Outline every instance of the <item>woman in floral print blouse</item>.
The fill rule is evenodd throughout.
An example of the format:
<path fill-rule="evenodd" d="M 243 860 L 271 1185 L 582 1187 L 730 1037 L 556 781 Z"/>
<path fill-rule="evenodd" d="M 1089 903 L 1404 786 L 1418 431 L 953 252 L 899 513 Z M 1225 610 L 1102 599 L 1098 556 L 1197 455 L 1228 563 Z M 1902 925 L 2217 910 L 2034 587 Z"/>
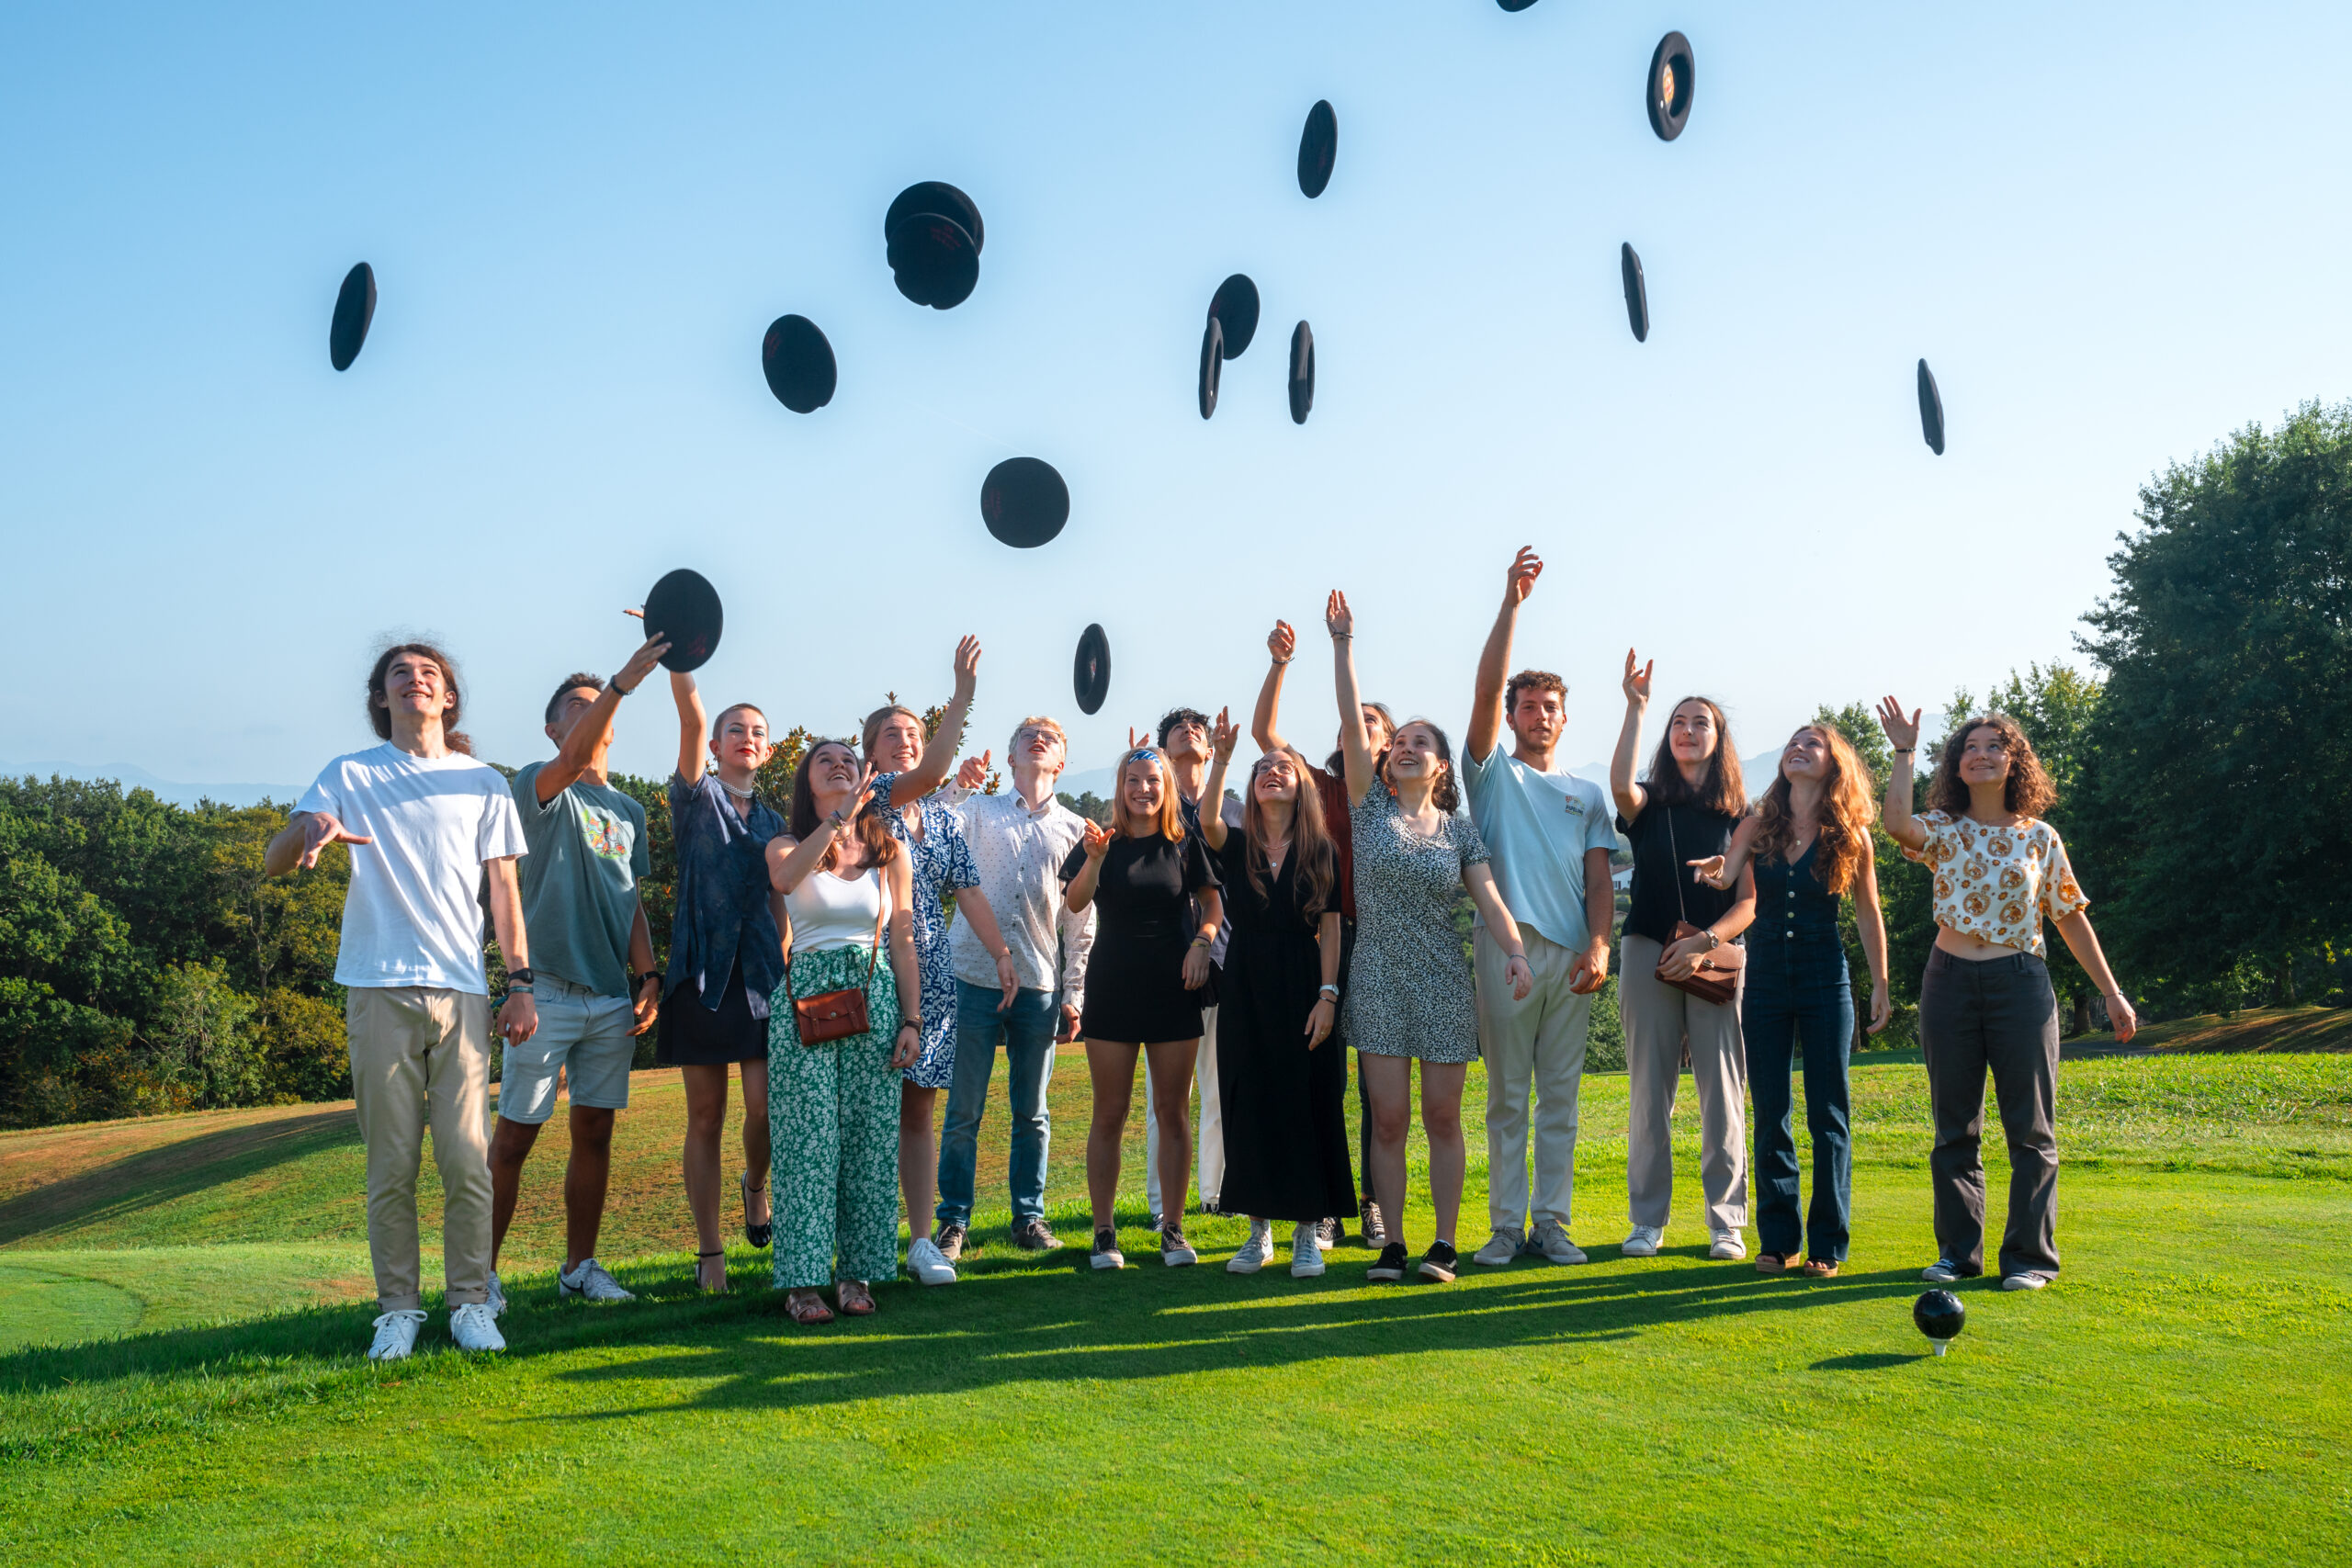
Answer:
<path fill-rule="evenodd" d="M 2103 997 L 2119 1043 L 2132 1039 L 2137 1021 L 2104 959 L 2059 836 L 2039 815 L 2054 804 L 2057 793 L 2015 720 L 1998 713 L 1972 717 L 1953 728 L 1944 742 L 1925 812 L 1915 815 L 1912 768 L 1920 716 L 1888 696 L 1878 714 L 1895 752 L 1883 807 L 1883 827 L 1907 856 L 1934 871 L 1933 912 L 1939 930 L 1920 988 L 1920 1032 L 1936 1131 L 1930 1166 L 1939 1258 L 1922 1277 L 1939 1285 L 1982 1273 L 1984 1183 L 1980 1154 L 1985 1075 L 1989 1071 L 2011 1163 L 2010 1202 L 1998 1259 L 2003 1290 L 2040 1290 L 2059 1271 L 2054 1226 L 2057 1167 L 2053 1101 L 2059 1036 L 2057 1006 L 2043 956 L 2042 919 L 2048 917 Z"/>

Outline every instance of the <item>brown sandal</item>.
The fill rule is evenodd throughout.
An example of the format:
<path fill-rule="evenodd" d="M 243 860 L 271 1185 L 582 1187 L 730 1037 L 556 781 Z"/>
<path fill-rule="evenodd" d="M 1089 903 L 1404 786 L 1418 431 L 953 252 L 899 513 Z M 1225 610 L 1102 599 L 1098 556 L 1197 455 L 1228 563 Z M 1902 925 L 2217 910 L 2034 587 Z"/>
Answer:
<path fill-rule="evenodd" d="M 1789 1271 L 1791 1254 L 1766 1252 L 1758 1257 L 1755 1266 L 1757 1271 L 1762 1274 L 1776 1275 Z"/>
<path fill-rule="evenodd" d="M 834 1314 L 824 1303 L 819 1292 L 813 1289 L 795 1289 L 787 1292 L 784 1309 L 794 1323 L 802 1326 L 820 1325 L 833 1321 Z"/>
<path fill-rule="evenodd" d="M 1809 1278 L 1819 1279 L 1834 1278 L 1838 1274 L 1839 1265 L 1837 1261 L 1818 1258 L 1806 1258 L 1802 1267 L 1803 1273 Z"/>
<path fill-rule="evenodd" d="M 839 1280 L 836 1290 L 836 1298 L 842 1312 L 847 1315 L 863 1316 L 874 1314 L 876 1309 L 868 1287 L 863 1280 Z"/>

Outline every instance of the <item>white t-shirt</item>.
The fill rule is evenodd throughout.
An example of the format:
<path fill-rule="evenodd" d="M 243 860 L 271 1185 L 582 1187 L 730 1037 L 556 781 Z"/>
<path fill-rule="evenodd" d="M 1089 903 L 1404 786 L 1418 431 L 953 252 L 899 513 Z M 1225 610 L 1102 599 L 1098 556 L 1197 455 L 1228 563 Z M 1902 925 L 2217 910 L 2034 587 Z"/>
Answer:
<path fill-rule="evenodd" d="M 387 744 L 334 760 L 303 794 L 297 811 L 332 814 L 351 832 L 374 841 L 348 846 L 353 870 L 343 917 L 335 980 L 347 987 L 427 987 L 487 995 L 482 913 L 477 896 L 484 862 L 526 852 L 521 823 L 504 777 L 486 764 L 459 754 L 426 760 Z"/>

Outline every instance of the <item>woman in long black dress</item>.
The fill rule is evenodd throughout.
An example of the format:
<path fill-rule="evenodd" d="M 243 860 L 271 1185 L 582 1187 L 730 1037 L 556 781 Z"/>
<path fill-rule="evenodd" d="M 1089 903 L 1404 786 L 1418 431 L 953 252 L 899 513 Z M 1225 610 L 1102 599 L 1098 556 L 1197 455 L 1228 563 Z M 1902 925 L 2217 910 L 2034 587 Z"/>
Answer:
<path fill-rule="evenodd" d="M 1347 1071 L 1340 1048 L 1325 1046 L 1337 1019 L 1340 942 L 1336 851 L 1302 757 L 1284 747 L 1266 752 L 1251 769 L 1239 832 L 1205 815 L 1201 827 L 1223 883 L 1231 939 L 1220 983 L 1218 1070 L 1224 1091 L 1227 1205 L 1251 1217 L 1251 1237 L 1227 1265 L 1231 1272 L 1254 1273 L 1271 1258 L 1272 1220 L 1294 1222 L 1291 1274 L 1303 1279 L 1325 1272 L 1317 1221 L 1352 1201 L 1354 1192 L 1344 1116 Z M 1203 798 L 1220 798 L 1238 732 L 1221 712 L 1212 737 L 1214 761 Z"/>
<path fill-rule="evenodd" d="M 1200 836 L 1186 833 L 1171 770 L 1160 751 L 1143 746 L 1128 753 L 1120 765 L 1111 831 L 1090 822 L 1062 866 L 1066 908 L 1077 915 L 1100 902 L 1096 935 L 1089 957 L 1080 1029 L 1086 1043 L 1094 1101 L 1086 1157 L 1094 1235 L 1091 1262 L 1097 1269 L 1125 1267 L 1116 1241 L 1114 1207 L 1121 1153 L 1138 1050 L 1146 1052 L 1159 1133 L 1159 1176 L 1169 1204 L 1159 1236 L 1163 1263 L 1175 1267 L 1198 1261 L 1182 1231 L 1181 1217 L 1190 1178 L 1189 1104 L 1212 950 L 1223 919 L 1219 884 Z"/>

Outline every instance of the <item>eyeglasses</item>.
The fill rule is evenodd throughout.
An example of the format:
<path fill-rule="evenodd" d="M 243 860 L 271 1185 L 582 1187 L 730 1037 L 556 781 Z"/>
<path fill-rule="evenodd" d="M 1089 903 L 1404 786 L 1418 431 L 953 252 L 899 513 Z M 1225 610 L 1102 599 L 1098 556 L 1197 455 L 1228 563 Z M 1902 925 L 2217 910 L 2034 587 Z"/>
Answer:
<path fill-rule="evenodd" d="M 1058 744 L 1062 742 L 1062 737 L 1055 731 L 1037 727 L 1032 726 L 1016 730 L 1014 738 L 1016 744 L 1025 744 L 1040 739 L 1047 739 Z"/>

